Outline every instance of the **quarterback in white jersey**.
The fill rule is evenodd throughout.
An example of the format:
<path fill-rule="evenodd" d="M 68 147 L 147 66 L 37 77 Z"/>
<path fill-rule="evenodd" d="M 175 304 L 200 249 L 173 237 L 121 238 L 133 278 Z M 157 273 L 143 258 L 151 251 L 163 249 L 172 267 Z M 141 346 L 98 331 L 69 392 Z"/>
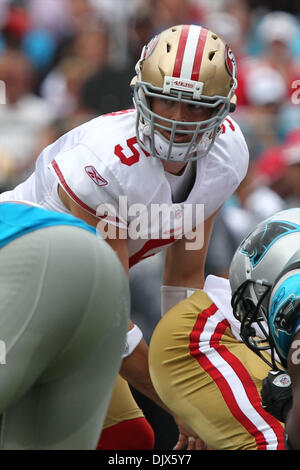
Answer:
<path fill-rule="evenodd" d="M 35 172 L 14 190 L 0 195 L 0 201 L 10 198 L 31 200 L 46 208 L 62 212 L 69 212 L 99 229 L 108 242 L 116 251 L 128 275 L 131 266 L 167 247 L 163 277 L 162 304 L 165 311 L 188 296 L 191 291 L 203 289 L 205 258 L 215 215 L 227 198 L 231 196 L 246 174 L 248 166 L 248 149 L 238 125 L 228 114 L 235 109 L 236 67 L 233 53 L 218 35 L 202 27 L 193 25 L 181 25 L 172 27 L 153 38 L 143 50 L 136 67 L 136 77 L 132 80 L 135 108 L 101 116 L 69 132 L 44 150 L 37 160 Z M 130 384 L 166 409 L 151 382 L 148 365 L 148 347 L 138 327 L 130 322 L 127 345 L 120 373 Z M 107 424 L 108 428 L 121 421 L 141 416 L 140 411 L 128 415 L 122 410 L 120 420 L 110 409 L 108 415 L 113 417 Z M 187 443 L 186 437 L 193 434 L 192 430 L 180 427 L 182 442 Z M 191 230 L 197 242 L 197 233 L 201 233 L 201 243 L 191 243 Z M 197 447 L 197 440 L 187 446 L 190 450 Z M 116 400 L 119 405 L 125 401 L 124 396 Z M 165 208 L 169 217 L 161 217 Z M 228 315 L 232 319 L 231 310 Z"/>
<path fill-rule="evenodd" d="M 238 125 L 231 119 L 227 119 L 223 125 L 223 132 L 217 139 L 209 154 L 193 163 L 189 162 L 182 176 L 167 174 L 161 160 L 153 158 L 139 147 L 135 134 L 136 110 L 132 109 L 99 117 L 73 130 L 45 149 L 38 158 L 34 174 L 26 181 L 13 190 L 1 195 L 1 199 L 14 197 L 20 199 L 32 200 L 48 209 L 64 212 L 69 211 L 58 196 L 58 186 L 86 213 L 101 220 L 130 230 L 137 218 L 144 221 L 146 230 L 138 232 L 135 238 L 127 237 L 130 268 L 142 259 L 162 249 L 167 245 L 174 242 L 180 233 L 174 233 L 174 222 L 186 220 L 185 213 L 192 206 L 203 205 L 205 220 L 212 216 L 235 190 L 246 173 L 248 161 L 247 147 Z M 162 226 L 163 220 L 158 210 L 163 204 L 177 212 L 175 217 L 166 228 Z M 183 195 L 183 199 L 173 201 L 176 186 L 180 187 L 181 181 L 191 189 Z M 190 211 L 192 219 L 188 227 L 195 228 L 197 215 L 196 211 Z M 139 212 L 144 209 L 147 219 L 141 219 Z M 109 213 L 104 213 L 106 206 Z M 183 187 L 181 193 L 187 188 Z"/>

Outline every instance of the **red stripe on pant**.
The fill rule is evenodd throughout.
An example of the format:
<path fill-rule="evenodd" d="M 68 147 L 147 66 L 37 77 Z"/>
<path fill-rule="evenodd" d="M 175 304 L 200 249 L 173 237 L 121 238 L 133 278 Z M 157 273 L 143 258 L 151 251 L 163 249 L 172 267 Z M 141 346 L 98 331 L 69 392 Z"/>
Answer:
<path fill-rule="evenodd" d="M 255 439 L 259 450 L 265 450 L 268 444 L 264 435 L 249 419 L 240 408 L 229 385 L 221 373 L 206 356 L 199 349 L 199 339 L 202 332 L 209 317 L 213 315 L 217 310 L 217 306 L 213 305 L 199 315 L 190 336 L 190 354 L 197 360 L 199 364 L 212 378 L 218 387 L 228 407 L 233 415 Z M 278 443 L 278 450 L 284 450 L 283 433 L 283 429 L 279 422 L 263 409 L 261 405 L 261 401 L 257 389 L 248 372 L 244 366 L 235 355 L 230 352 L 225 346 L 219 343 L 227 327 L 230 327 L 228 320 L 224 320 L 218 323 L 216 328 L 210 339 L 210 347 L 216 350 L 219 355 L 228 363 L 240 380 L 244 387 L 247 396 L 251 404 L 273 431 L 277 437 Z"/>

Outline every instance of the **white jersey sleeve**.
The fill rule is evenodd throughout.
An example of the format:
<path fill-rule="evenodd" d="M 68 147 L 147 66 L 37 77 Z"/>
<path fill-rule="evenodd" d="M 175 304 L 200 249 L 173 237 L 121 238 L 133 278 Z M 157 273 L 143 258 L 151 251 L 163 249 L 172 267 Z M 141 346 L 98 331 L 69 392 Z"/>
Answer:
<path fill-rule="evenodd" d="M 222 130 L 222 134 L 218 136 L 213 147 L 206 160 L 198 159 L 199 168 L 197 172 L 201 175 L 199 181 L 199 193 L 201 190 L 201 197 L 204 202 L 204 214 L 206 219 L 214 213 L 235 191 L 241 182 L 245 177 L 248 169 L 249 157 L 249 151 L 244 137 L 237 123 L 228 118 L 223 125 Z"/>
<path fill-rule="evenodd" d="M 122 195 L 122 190 L 117 180 L 104 162 L 99 159 L 87 145 L 80 143 L 71 149 L 60 153 L 53 159 L 49 165 L 50 170 L 56 178 L 58 182 L 71 199 L 86 211 L 100 219 L 104 218 L 106 222 L 127 227 L 126 220 L 126 213 L 123 218 L 120 213 L 119 200 L 118 196 Z"/>

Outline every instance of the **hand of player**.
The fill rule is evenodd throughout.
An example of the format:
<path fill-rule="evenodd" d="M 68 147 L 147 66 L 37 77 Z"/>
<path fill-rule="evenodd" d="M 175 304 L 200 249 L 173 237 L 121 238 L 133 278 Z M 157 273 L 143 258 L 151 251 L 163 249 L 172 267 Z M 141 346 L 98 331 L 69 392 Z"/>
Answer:
<path fill-rule="evenodd" d="M 264 409 L 265 409 L 277 419 L 282 422 L 286 421 L 287 414 L 290 409 L 292 405 L 292 393 L 291 382 L 290 378 L 288 374 L 282 371 L 270 371 L 267 377 L 263 381 L 263 385 L 261 391 L 262 405 Z"/>
<path fill-rule="evenodd" d="M 179 430 L 179 435 L 178 440 L 176 444 L 173 448 L 173 450 L 184 450 L 182 449 L 191 450 L 208 450 L 207 446 L 202 439 L 197 436 L 193 431 L 178 418 L 174 418 Z"/>

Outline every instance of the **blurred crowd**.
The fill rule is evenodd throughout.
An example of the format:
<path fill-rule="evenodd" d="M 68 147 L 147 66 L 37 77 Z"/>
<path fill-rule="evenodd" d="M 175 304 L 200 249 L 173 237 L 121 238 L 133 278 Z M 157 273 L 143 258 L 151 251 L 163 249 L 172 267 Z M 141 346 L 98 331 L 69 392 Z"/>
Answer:
<path fill-rule="evenodd" d="M 186 23 L 201 24 L 217 33 L 230 44 L 236 56 L 238 68 L 238 107 L 233 117 L 242 128 L 250 150 L 250 165 L 248 175 L 234 195 L 224 206 L 217 218 L 207 262 L 207 272 L 227 276 L 231 257 L 238 243 L 256 222 L 282 208 L 300 204 L 300 7 L 285 11 L 274 9 L 274 2 L 241 0 L 0 0 L 0 192 L 14 186 L 29 174 L 40 151 L 68 130 L 98 115 L 133 106 L 129 84 L 134 74 L 134 67 L 142 47 L 155 34 L 171 25 Z"/>

